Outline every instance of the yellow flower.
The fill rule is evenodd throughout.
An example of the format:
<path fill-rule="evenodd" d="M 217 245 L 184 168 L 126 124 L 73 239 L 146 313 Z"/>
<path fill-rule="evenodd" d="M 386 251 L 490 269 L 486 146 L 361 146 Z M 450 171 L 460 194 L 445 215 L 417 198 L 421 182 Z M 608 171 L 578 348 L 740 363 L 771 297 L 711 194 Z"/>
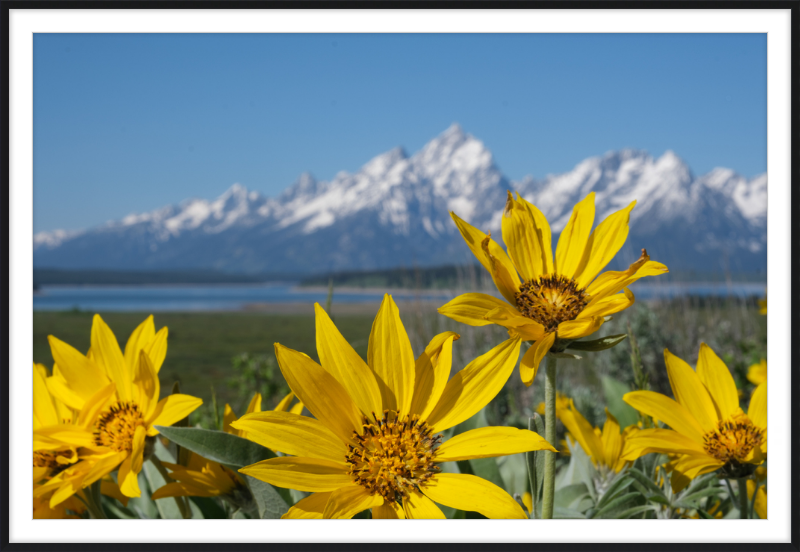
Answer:
<path fill-rule="evenodd" d="M 670 383 L 675 400 L 651 391 L 634 391 L 623 396 L 626 402 L 641 412 L 658 419 L 672 429 L 642 429 L 628 438 L 623 456 L 626 460 L 632 460 L 651 452 L 681 455 L 673 465 L 672 485 L 674 490 L 679 490 L 695 477 L 721 469 L 722 476 L 738 478 L 747 475 L 763 462 L 767 451 L 767 383 L 760 384 L 753 393 L 747 415 L 740 408 L 736 386 L 727 366 L 704 342 L 700 348 L 696 373 L 688 364 L 665 349 L 665 360 Z"/>
<path fill-rule="evenodd" d="M 760 363 L 751 365 L 748 370 L 747 379 L 756 386 L 767 381 L 767 359 L 761 359 Z"/>
<path fill-rule="evenodd" d="M 628 461 L 621 459 L 625 443 L 628 438 L 639 427 L 631 426 L 620 432 L 620 426 L 616 419 L 606 410 L 606 419 L 602 431 L 598 428 L 593 428 L 575 407 L 572 399 L 568 399 L 565 406 L 557 407 L 556 414 L 568 430 L 570 435 L 576 440 L 598 470 L 602 473 L 612 472 L 617 473 L 625 467 Z"/>
<path fill-rule="evenodd" d="M 571 403 L 571 399 L 565 395 L 557 391 L 556 396 L 556 413 L 558 414 L 559 409 L 565 408 Z M 540 402 L 536 409 L 536 411 L 539 415 L 544 416 L 545 414 L 545 402 Z"/>
<path fill-rule="evenodd" d="M 37 429 L 34 433 L 34 447 L 58 450 L 65 445 L 93 449 L 97 455 L 91 467 L 75 466 L 73 470 L 75 491 L 88 485 L 119 467 L 118 479 L 122 493 L 130 497 L 140 497 L 138 478 L 146 452 L 152 453 L 153 437 L 159 433 L 155 425 L 170 425 L 184 418 L 202 403 L 201 399 L 181 394 L 173 394 L 159 401 L 160 385 L 158 374 L 166 354 L 167 344 L 167 327 L 163 328 L 156 334 L 152 315 L 136 328 L 129 338 L 123 354 L 112 332 L 99 315 L 94 315 L 90 351 L 86 356 L 53 336 L 48 336 L 52 353 L 59 370 L 47 383 L 48 390 L 59 400 L 79 413 L 76 424 L 59 424 Z"/>
<path fill-rule="evenodd" d="M 289 455 L 258 462 L 239 471 L 276 486 L 314 493 L 291 507 L 285 518 L 347 518 L 371 508 L 373 518 L 444 518 L 436 502 L 461 510 L 477 511 L 489 518 L 526 518 L 521 506 L 501 488 L 474 475 L 441 473 L 437 463 L 518 453 L 534 450 L 555 450 L 535 432 L 508 427 L 490 427 L 471 430 L 443 442 L 436 433 L 456 425 L 477 413 L 500 391 L 515 366 L 520 342 L 507 342 L 480 356 L 449 380 L 453 342 L 459 335 L 449 331 L 436 336 L 416 361 L 395 302 L 387 294 L 374 321 L 368 345 L 368 362 L 364 362 L 339 332 L 323 309 L 316 303 L 316 343 L 321 366 L 305 354 L 275 344 L 279 366 L 290 388 L 315 418 L 284 412 L 251 413 L 232 423 L 232 427 L 246 431 L 249 439 Z"/>
<path fill-rule="evenodd" d="M 758 302 L 759 306 L 759 312 L 762 316 L 767 314 L 767 300 L 766 296 L 763 300 L 759 300 Z"/>
<path fill-rule="evenodd" d="M 476 326 L 496 324 L 507 328 L 512 340 L 523 340 L 532 342 L 520 365 L 521 379 L 527 385 L 531 385 L 541 360 L 558 339 L 567 342 L 587 336 L 597 331 L 607 316 L 625 309 L 633 304 L 635 296 L 626 288 L 640 278 L 669 272 L 665 265 L 652 261 L 643 248 L 640 258 L 626 270 L 599 273 L 614 257 L 626 240 L 630 213 L 636 202 L 610 215 L 591 232 L 595 214 L 594 191 L 575 206 L 572 215 L 560 236 L 554 258 L 551 243 L 551 228 L 540 210 L 518 195 L 516 201 L 510 192 L 502 218 L 502 233 L 508 254 L 489 236 L 474 228 L 452 213 L 452 217 L 472 252 L 491 275 L 497 288 L 506 301 L 481 293 L 468 293 L 457 297 L 439 309 L 440 313 L 457 321 Z"/>
<path fill-rule="evenodd" d="M 250 495 L 240 475 L 217 463 L 206 459 L 191 452 L 186 466 L 163 462 L 164 466 L 170 470 L 170 477 L 175 481 L 166 484 L 154 492 L 152 496 L 154 500 L 167 497 L 184 496 L 213 497 L 220 496 L 224 498 L 230 497 L 233 503 L 240 505 Z M 232 427 L 231 423 L 238 419 L 230 405 L 226 404 L 223 421 L 223 430 L 228 433 L 246 438 L 246 432 Z M 262 395 L 257 392 L 250 401 L 246 414 L 261 412 Z M 289 393 L 279 402 L 274 411 L 285 412 L 294 397 L 294 393 Z M 304 405 L 299 402 L 289 411 L 299 415 Z"/>

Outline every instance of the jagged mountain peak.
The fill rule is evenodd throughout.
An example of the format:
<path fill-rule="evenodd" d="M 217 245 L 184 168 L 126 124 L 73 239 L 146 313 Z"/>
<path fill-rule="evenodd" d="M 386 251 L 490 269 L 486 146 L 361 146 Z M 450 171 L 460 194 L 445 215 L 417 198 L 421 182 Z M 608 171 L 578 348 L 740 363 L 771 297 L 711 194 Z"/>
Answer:
<path fill-rule="evenodd" d="M 543 211 L 556 235 L 565 226 L 574 205 L 592 191 L 596 196 L 596 223 L 634 200 L 638 202 L 631 216 L 631 248 L 646 246 L 653 256 L 666 263 L 703 264 L 713 251 L 742 251 L 741 263 L 760 266 L 765 245 L 766 175 L 749 180 L 729 169 L 717 169 L 697 179 L 676 152 L 667 151 L 656 159 L 644 150 L 629 148 L 609 152 L 578 162 L 572 170 L 538 179 L 530 176 L 512 184 L 502 175 L 486 145 L 455 123 L 411 156 L 400 146 L 373 157 L 355 173 L 340 172 L 330 181 L 320 181 L 306 171 L 276 198 L 267 198 L 237 183 L 213 200 L 195 199 L 141 214 L 133 214 L 115 223 L 80 232 L 47 232 L 34 236 L 35 265 L 80 268 L 173 268 L 210 267 L 223 270 L 321 272 L 329 270 L 389 267 L 415 262 L 421 265 L 472 261 L 449 216 L 449 210 L 483 231 L 491 230 L 500 242 L 499 224 L 507 190 L 517 191 Z"/>

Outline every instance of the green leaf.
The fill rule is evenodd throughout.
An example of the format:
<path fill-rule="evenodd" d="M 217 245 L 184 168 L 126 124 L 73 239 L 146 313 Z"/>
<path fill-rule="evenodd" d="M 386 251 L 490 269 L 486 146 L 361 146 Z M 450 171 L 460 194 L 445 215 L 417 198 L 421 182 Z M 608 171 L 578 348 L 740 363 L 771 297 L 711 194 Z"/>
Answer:
<path fill-rule="evenodd" d="M 657 508 L 651 505 L 644 505 L 640 506 L 636 506 L 623 511 L 619 512 L 615 515 L 615 519 L 626 519 L 630 518 L 635 515 L 640 514 L 647 511 L 655 511 Z"/>
<path fill-rule="evenodd" d="M 567 508 L 555 506 L 554 507 L 553 519 L 585 519 L 586 517 L 583 513 Z"/>
<path fill-rule="evenodd" d="M 638 422 L 639 418 L 637 411 L 622 400 L 623 395 L 631 391 L 628 386 L 605 375 L 602 379 L 602 384 L 608 410 L 618 421 L 621 428 L 625 428 Z"/>
<path fill-rule="evenodd" d="M 189 501 L 195 505 L 201 513 L 204 519 L 227 519 L 228 517 L 226 512 L 215 499 L 206 497 L 189 497 Z"/>
<path fill-rule="evenodd" d="M 547 354 L 555 358 L 564 359 L 580 360 L 583 358 L 580 356 L 575 354 L 564 352 L 548 352 Z"/>
<path fill-rule="evenodd" d="M 608 488 L 604 493 L 596 506 L 601 509 L 621 493 L 636 480 L 626 474 L 621 474 L 616 477 Z"/>
<path fill-rule="evenodd" d="M 723 493 L 726 491 L 721 487 L 709 487 L 685 496 L 680 497 L 676 504 L 676 506 L 689 509 L 696 508 L 700 500 L 711 496 L 715 496 Z"/>
<path fill-rule="evenodd" d="M 660 496 L 666 500 L 666 498 L 661 488 L 657 485 L 645 474 L 636 468 L 632 467 L 628 469 L 628 474 L 633 477 L 641 484 L 646 487 L 649 491 Z"/>
<path fill-rule="evenodd" d="M 638 493 L 629 493 L 617 497 L 607 503 L 604 507 L 600 508 L 594 513 L 593 518 L 601 518 L 614 519 L 620 513 L 640 504 L 644 499 L 644 497 Z"/>
<path fill-rule="evenodd" d="M 180 446 L 190 450 L 209 460 L 217 462 L 235 470 L 248 466 L 269 458 L 274 458 L 275 454 L 268 449 L 254 442 L 228 433 L 198 428 L 187 428 L 155 426 L 163 435 Z"/>
<path fill-rule="evenodd" d="M 554 506 L 579 511 L 581 510 L 576 507 L 584 498 L 590 496 L 587 488 L 584 483 L 579 483 L 560 488 L 556 494 L 555 492 Z"/>
<path fill-rule="evenodd" d="M 154 501 L 161 518 L 166 519 L 184 519 L 177 502 L 179 500 L 183 500 L 182 497 L 169 497 L 160 499 Z M 150 487 L 154 492 L 168 483 L 151 460 L 143 463 L 143 471 Z M 155 439 L 155 445 L 154 454 L 159 460 L 171 463 L 175 463 L 174 459 L 167 449 L 163 445 L 160 439 Z"/>
<path fill-rule="evenodd" d="M 142 470 L 138 476 L 138 483 L 142 494 L 138 497 L 133 497 L 129 499 L 127 508 L 137 514 L 140 518 L 147 519 L 155 519 L 159 518 L 159 512 L 154 501 L 150 498 L 153 492 L 149 486 L 146 477 Z"/>
<path fill-rule="evenodd" d="M 258 509 L 258 514 L 261 519 L 278 519 L 289 510 L 289 506 L 274 487 L 250 476 L 245 475 L 244 477 L 256 502 Z"/>
<path fill-rule="evenodd" d="M 568 347 L 568 349 L 594 352 L 609 349 L 622 342 L 627 336 L 627 334 L 617 334 L 619 335 L 608 336 L 594 340 L 576 341 L 572 342 Z"/>

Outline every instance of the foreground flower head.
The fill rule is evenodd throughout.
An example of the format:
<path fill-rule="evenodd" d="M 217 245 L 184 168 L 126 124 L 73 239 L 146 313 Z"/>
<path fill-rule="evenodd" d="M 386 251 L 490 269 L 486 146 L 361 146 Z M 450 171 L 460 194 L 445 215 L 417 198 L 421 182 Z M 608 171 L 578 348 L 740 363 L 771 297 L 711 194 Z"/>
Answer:
<path fill-rule="evenodd" d="M 365 363 L 339 332 L 323 309 L 316 303 L 316 340 L 321 366 L 305 354 L 275 344 L 278 363 L 287 383 L 314 418 L 283 412 L 252 413 L 231 424 L 234 428 L 246 431 L 247 439 L 292 456 L 272 458 L 244 468 L 239 471 L 270 484 L 314 493 L 295 504 L 284 518 L 349 518 L 366 509 L 372 509 L 372 518 L 445 518 L 435 502 L 462 510 L 477 511 L 489 518 L 526 518 L 519 504 L 501 488 L 474 475 L 441 473 L 438 463 L 498 456 L 536 450 L 555 450 L 535 432 L 508 427 L 488 427 L 465 432 L 442 443 L 438 433 L 456 425 L 477 413 L 500 391 L 515 366 L 520 342 L 507 342 L 482 355 L 449 380 L 453 343 L 459 336 L 449 331 L 436 336 L 416 361 L 395 302 L 387 294 L 374 321 L 368 345 L 368 359 Z"/>
<path fill-rule="evenodd" d="M 629 426 L 622 431 L 616 418 L 606 409 L 606 420 L 602 429 L 593 427 L 575 407 L 572 398 L 565 403 L 557 404 L 556 414 L 572 436 L 578 443 L 601 474 L 619 473 L 629 462 L 622 457 L 626 439 L 639 428 L 635 426 Z"/>
<path fill-rule="evenodd" d="M 35 430 L 34 443 L 54 449 L 65 446 L 82 447 L 93 450 L 95 455 L 90 469 L 71 480 L 73 492 L 88 485 L 119 467 L 118 481 L 122 494 L 131 497 L 141 496 L 138 481 L 147 448 L 152 452 L 153 438 L 158 432 L 154 425 L 169 426 L 185 417 L 202 404 L 202 400 L 188 395 L 174 394 L 160 400 L 160 384 L 158 374 L 167 353 L 167 327 L 156 333 L 152 315 L 139 325 L 130 336 L 123 353 L 110 329 L 98 314 L 93 319 L 90 351 L 85 355 L 53 336 L 48 336 L 52 353 L 59 370 L 47 383 L 48 389 L 59 400 L 78 412 L 76 424 L 57 424 Z"/>
<path fill-rule="evenodd" d="M 652 261 L 644 249 L 640 258 L 626 270 L 600 273 L 622 247 L 627 237 L 630 214 L 636 202 L 612 214 L 591 231 L 595 215 L 594 191 L 575 206 L 572 215 L 560 236 L 554 257 L 552 249 L 550 226 L 540 210 L 517 194 L 516 200 L 510 192 L 502 218 L 502 236 L 508 250 L 508 254 L 489 236 L 471 226 L 452 213 L 452 217 L 472 252 L 491 275 L 505 301 L 486 294 L 469 293 L 459 296 L 439 309 L 440 313 L 455 320 L 475 326 L 494 324 L 506 327 L 513 339 L 532 342 L 520 365 L 522 381 L 528 386 L 532 383 L 541 360 L 557 340 L 567 342 L 587 336 L 598 330 L 607 316 L 623 310 L 633 304 L 635 296 L 626 288 L 640 278 L 669 272 L 665 265 Z"/>
<path fill-rule="evenodd" d="M 741 410 L 734 380 L 728 368 L 709 346 L 702 343 L 696 372 L 685 362 L 665 349 L 665 360 L 670 383 L 675 400 L 653 391 L 634 391 L 623 396 L 624 400 L 640 412 L 658 419 L 672 429 L 642 429 L 628 438 L 623 456 L 626 460 L 633 460 L 647 453 L 656 452 L 679 455 L 672 467 L 672 486 L 677 492 L 695 477 L 718 470 L 725 477 L 739 478 L 750 474 L 764 461 L 767 451 L 767 383 L 760 384 L 753 393 L 747 415 Z"/>
<path fill-rule="evenodd" d="M 169 497 L 184 496 L 211 497 L 223 497 L 238 506 L 252 501 L 252 496 L 242 478 L 239 474 L 216 462 L 208 460 L 190 451 L 186 466 L 164 462 L 163 466 L 169 470 L 172 481 L 157 489 L 152 495 L 153 500 Z M 230 426 L 239 419 L 229 404 L 225 404 L 223 423 L 223 432 L 246 438 L 246 432 Z M 261 412 L 262 395 L 257 392 L 249 403 L 246 414 Z M 294 393 L 289 393 L 279 402 L 274 411 L 281 412 L 287 411 L 294 397 Z M 298 402 L 290 411 L 299 414 L 304 406 Z"/>

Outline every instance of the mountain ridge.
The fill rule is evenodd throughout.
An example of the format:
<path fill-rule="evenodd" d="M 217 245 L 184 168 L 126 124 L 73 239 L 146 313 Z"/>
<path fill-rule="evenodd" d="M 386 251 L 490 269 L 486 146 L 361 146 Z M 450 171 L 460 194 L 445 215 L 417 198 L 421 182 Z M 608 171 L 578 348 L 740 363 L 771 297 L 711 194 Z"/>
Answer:
<path fill-rule="evenodd" d="M 306 172 L 276 197 L 266 197 L 237 183 L 213 200 L 194 198 L 145 213 L 134 214 L 87 230 L 42 232 L 34 235 L 34 265 L 39 267 L 117 269 L 210 269 L 244 273 L 269 271 L 315 273 L 352 269 L 376 269 L 415 264 L 427 267 L 448 262 L 471 262 L 470 255 L 451 220 L 450 211 L 479 228 L 500 238 L 500 220 L 507 190 L 516 191 L 543 210 L 556 234 L 564 227 L 575 203 L 591 191 L 596 192 L 596 223 L 636 199 L 629 238 L 613 268 L 620 268 L 638 256 L 638 250 L 645 246 L 654 258 L 681 268 L 747 271 L 766 269 L 766 174 L 748 179 L 727 168 L 717 168 L 699 177 L 671 150 L 656 159 L 643 150 L 625 149 L 587 158 L 565 173 L 509 180 L 496 165 L 492 152 L 479 140 L 455 124 L 411 155 L 399 146 L 372 158 L 353 174 L 342 170 L 329 181 L 319 181 Z"/>

